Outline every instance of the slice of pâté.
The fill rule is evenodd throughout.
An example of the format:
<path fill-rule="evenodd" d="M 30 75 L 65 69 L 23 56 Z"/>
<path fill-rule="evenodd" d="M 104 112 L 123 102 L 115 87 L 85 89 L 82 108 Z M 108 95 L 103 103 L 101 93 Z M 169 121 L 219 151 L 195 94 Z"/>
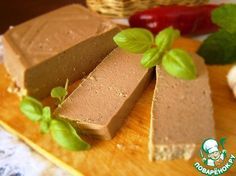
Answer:
<path fill-rule="evenodd" d="M 194 54 L 193 58 L 196 65 L 198 74 L 196 80 L 183 80 L 172 77 L 160 66 L 156 66 L 156 84 L 153 99 L 151 113 L 151 123 L 149 145 L 149 158 L 152 160 L 162 160 L 183 159 L 187 159 L 191 158 L 197 144 L 200 144 L 205 138 L 214 137 L 214 131 L 213 108 L 211 98 L 211 93 L 208 81 L 208 74 L 207 69 L 202 58 Z"/>
<path fill-rule="evenodd" d="M 5 51 L 4 58 L 4 63 L 6 68 L 12 79 L 25 94 L 38 98 L 42 98 L 49 95 L 51 89 L 54 87 L 65 84 L 67 77 L 70 82 L 74 82 L 93 70 L 102 60 L 105 56 L 113 50 L 116 46 L 113 41 L 113 37 L 119 30 L 115 24 L 108 20 L 103 18 L 97 14 L 79 5 L 74 4 L 72 5 L 66 6 L 48 13 L 40 16 L 16 26 L 5 33 L 3 37 L 3 42 Z"/>
<path fill-rule="evenodd" d="M 119 48 L 112 51 L 89 75 L 66 99 L 56 111 L 55 113 L 65 119 L 73 122 L 78 129 L 87 134 L 90 134 L 98 138 L 107 140 L 112 138 L 121 126 L 124 120 L 130 112 L 138 99 L 142 94 L 143 90 L 145 89 L 152 77 L 152 69 L 146 69 L 140 64 L 141 56 L 140 54 L 134 54 L 126 52 Z"/>

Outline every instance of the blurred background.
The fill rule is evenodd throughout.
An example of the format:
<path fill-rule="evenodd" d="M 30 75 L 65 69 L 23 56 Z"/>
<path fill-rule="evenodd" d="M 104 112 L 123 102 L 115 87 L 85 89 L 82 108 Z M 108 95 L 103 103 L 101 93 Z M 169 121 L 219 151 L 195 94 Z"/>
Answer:
<path fill-rule="evenodd" d="M 13 26 L 27 20 L 37 16 L 44 13 L 71 3 L 79 3 L 85 5 L 85 1 L 83 0 L 9 0 L 1 0 L 0 3 L 0 34 L 4 33 L 11 25 Z"/>
<path fill-rule="evenodd" d="M 68 4 L 77 3 L 81 4 L 86 5 L 86 0 L 9 0 L 0 0 L 0 34 L 4 33 L 9 27 L 9 26 L 13 26 L 27 20 L 37 16 L 44 13 L 63 6 Z M 199 4 L 208 2 L 208 0 L 135 0 L 137 1 L 131 0 L 119 0 L 121 1 L 113 0 L 87 0 L 87 3 L 90 8 L 100 13 L 102 13 L 108 16 L 116 17 L 121 18 L 125 16 L 127 17 L 135 12 L 135 11 L 149 8 L 157 5 L 158 4 L 162 4 L 166 5 L 171 4 Z M 216 3 L 220 3 L 235 2 L 235 0 L 212 0 L 209 2 Z"/>

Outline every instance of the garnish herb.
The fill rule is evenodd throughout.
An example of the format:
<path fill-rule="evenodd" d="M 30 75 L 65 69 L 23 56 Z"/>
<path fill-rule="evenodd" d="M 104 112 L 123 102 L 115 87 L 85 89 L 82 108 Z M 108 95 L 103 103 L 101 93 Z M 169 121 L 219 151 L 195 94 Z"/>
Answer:
<path fill-rule="evenodd" d="M 43 108 L 42 113 L 42 117 L 43 117 L 41 121 L 40 122 L 40 131 L 43 133 L 48 133 L 49 131 L 49 127 L 51 119 L 51 111 L 50 107 L 47 106 Z"/>
<path fill-rule="evenodd" d="M 236 5 L 234 4 L 226 4 L 212 11 L 212 19 L 213 23 L 217 24 L 220 27 L 230 33 L 235 33 L 236 31 Z"/>
<path fill-rule="evenodd" d="M 167 28 L 159 32 L 155 38 L 155 44 L 159 47 L 161 51 L 163 51 L 171 49 L 172 46 L 175 40 L 180 37 L 180 32 L 178 30 L 174 30 L 172 27 L 168 27 L 170 28 Z"/>
<path fill-rule="evenodd" d="M 148 49 L 143 55 L 142 60 L 141 58 L 141 63 L 144 67 L 149 68 L 161 63 L 162 52 L 161 52 L 159 48 L 150 48 L 152 49 Z"/>
<path fill-rule="evenodd" d="M 54 98 L 58 99 L 59 100 L 59 104 L 61 104 L 64 100 L 68 93 L 67 89 L 68 87 L 69 80 L 67 78 L 66 82 L 65 87 L 61 87 L 61 86 L 56 87 L 51 90 L 51 97 Z"/>
<path fill-rule="evenodd" d="M 207 64 L 227 64 L 234 63 L 236 60 L 236 5 L 234 4 L 226 4 L 216 9 L 212 12 L 212 21 L 216 24 L 220 26 L 221 28 L 218 32 L 211 34 L 203 43 L 200 47 L 198 51 L 198 54 L 202 56 Z"/>
<path fill-rule="evenodd" d="M 68 122 L 61 120 L 52 120 L 50 125 L 50 129 L 53 139 L 61 146 L 69 150 L 82 150 L 89 149 L 90 147 L 90 145 L 81 139 L 78 135 L 76 131 Z"/>
<path fill-rule="evenodd" d="M 172 49 L 165 54 L 162 60 L 162 64 L 166 71 L 171 75 L 185 79 L 190 80 L 195 78 L 196 74 L 196 69 L 192 59 L 186 52 L 180 49 Z"/>
<path fill-rule="evenodd" d="M 116 43 L 119 44 L 119 47 L 124 49 L 129 52 L 136 53 L 142 53 L 149 49 L 152 45 L 154 40 L 152 33 L 148 30 L 140 28 L 134 28 L 130 29 L 127 29 L 120 32 L 116 35 L 113 38 Z"/>
<path fill-rule="evenodd" d="M 155 37 L 155 42 L 153 36 L 151 32 L 147 31 L 146 29 L 138 28 L 134 28 L 126 29 L 122 31 L 115 36 L 114 35 L 114 40 L 119 47 L 129 52 L 138 53 L 143 53 L 143 56 L 141 60 L 141 63 L 144 67 L 149 68 L 153 67 L 157 65 L 162 64 L 164 69 L 171 75 L 175 77 L 188 80 L 196 78 L 196 69 L 191 57 L 187 52 L 181 49 L 175 49 L 171 50 L 172 46 L 174 42 L 180 35 L 179 31 L 170 27 L 159 32 Z"/>
<path fill-rule="evenodd" d="M 51 121 L 48 122 L 44 120 L 43 120 L 41 121 L 40 122 L 40 132 L 45 134 L 46 133 L 50 132 L 49 131 L 49 127 L 50 123 L 49 122 Z"/>
<path fill-rule="evenodd" d="M 27 96 L 23 98 L 20 104 L 20 108 L 24 115 L 26 115 L 30 120 L 34 121 L 38 121 L 42 119 L 42 111 L 43 107 L 41 103 L 37 100 L 31 97 Z"/>
<path fill-rule="evenodd" d="M 90 145 L 80 138 L 76 131 L 72 126 L 71 124 L 59 118 L 52 115 L 50 107 L 47 106 L 43 107 L 43 105 L 38 100 L 34 98 L 29 96 L 24 96 L 20 103 L 20 109 L 23 114 L 31 120 L 40 123 L 40 131 L 43 133 L 50 133 L 55 141 L 62 147 L 69 150 L 73 150 L 76 151 L 81 150 L 85 150 L 90 148 Z M 50 94 L 57 95 L 55 97 L 63 101 L 66 95 L 67 95 L 67 91 L 68 81 L 67 82 L 65 88 L 60 88 L 60 92 L 59 89 L 53 89 L 55 92 Z M 57 94 L 53 94 L 56 92 L 57 92 Z M 63 91 L 61 90 L 64 89 Z"/>
<path fill-rule="evenodd" d="M 220 30 L 220 31 L 213 34 L 208 37 L 199 48 L 198 53 L 204 58 L 206 63 L 209 64 L 227 64 L 232 63 L 236 61 L 236 33 L 234 33 L 232 34 L 224 30 Z"/>

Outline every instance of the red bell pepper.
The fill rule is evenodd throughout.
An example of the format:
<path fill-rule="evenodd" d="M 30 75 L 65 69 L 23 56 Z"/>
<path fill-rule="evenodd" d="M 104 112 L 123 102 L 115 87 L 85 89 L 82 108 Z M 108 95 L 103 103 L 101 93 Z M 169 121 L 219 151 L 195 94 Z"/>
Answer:
<path fill-rule="evenodd" d="M 193 35 L 204 34 L 214 32 L 218 30 L 218 26 L 212 23 L 211 18 L 211 12 L 220 5 L 207 4 L 209 5 L 189 6 L 178 5 L 166 6 L 161 6 L 136 13 L 129 18 L 129 23 L 131 27 L 138 27 L 147 28 L 155 34 L 167 27 L 171 26 L 175 28 L 180 30 L 182 35 Z"/>

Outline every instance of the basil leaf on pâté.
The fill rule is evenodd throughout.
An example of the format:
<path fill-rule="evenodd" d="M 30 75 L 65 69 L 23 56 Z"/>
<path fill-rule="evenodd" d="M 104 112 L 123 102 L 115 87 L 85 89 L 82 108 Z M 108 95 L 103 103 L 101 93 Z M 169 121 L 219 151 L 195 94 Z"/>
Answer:
<path fill-rule="evenodd" d="M 53 98 L 57 98 L 59 100 L 59 104 L 63 102 L 68 93 L 67 89 L 68 89 L 69 80 L 67 78 L 66 82 L 65 87 L 61 87 L 61 86 L 56 87 L 51 90 L 51 97 Z"/>
<path fill-rule="evenodd" d="M 187 80 L 191 80 L 196 78 L 196 69 L 191 56 L 185 51 L 181 49 L 172 49 L 164 55 L 162 62 L 162 64 L 167 73 L 175 77 Z"/>
<path fill-rule="evenodd" d="M 114 36 L 113 39 L 118 46 L 123 49 L 129 52 L 136 53 L 143 53 L 149 49 L 153 44 L 154 39 L 153 34 L 149 31 L 145 29 L 139 28 L 129 28 L 131 29 L 127 29 L 123 30 Z"/>
<path fill-rule="evenodd" d="M 60 104 L 64 99 L 68 93 L 67 90 L 63 87 L 60 86 L 53 88 L 51 92 L 51 97 L 53 98 L 57 98 L 59 100 Z"/>
<path fill-rule="evenodd" d="M 222 30 L 220 31 L 215 33 L 209 36 L 203 43 L 198 50 L 197 53 L 204 58 L 206 63 L 209 64 L 228 64 L 236 62 L 236 33 L 234 33 L 232 34 L 224 30 Z"/>
<path fill-rule="evenodd" d="M 178 37 L 179 39 L 180 34 L 179 30 L 177 30 L 172 27 L 169 27 L 159 32 L 157 36 L 155 38 L 155 43 L 160 50 L 161 51 L 163 51 L 171 49 L 172 46 L 174 42 Z"/>
<path fill-rule="evenodd" d="M 156 66 L 156 65 L 161 63 L 161 60 L 162 54 L 159 49 L 160 48 L 152 48 L 148 50 L 143 54 L 141 61 L 141 63 L 144 67 L 149 68 Z"/>
<path fill-rule="evenodd" d="M 79 137 L 76 131 L 68 122 L 61 120 L 55 120 L 55 119 L 51 121 L 50 126 L 50 131 L 54 140 L 61 146 L 66 149 L 71 150 L 85 150 L 90 148 L 90 145 L 83 140 Z"/>
<path fill-rule="evenodd" d="M 25 96 L 25 98 L 24 96 L 20 103 L 20 109 L 23 114 L 27 116 L 30 120 L 35 121 L 39 121 L 42 117 L 42 111 L 43 107 L 41 103 L 42 102 L 40 102 L 34 98 L 29 96 Z"/>
<path fill-rule="evenodd" d="M 226 4 L 222 6 L 213 10 L 212 13 L 212 21 L 223 29 L 231 33 L 235 33 L 236 31 L 236 4 Z"/>
<path fill-rule="evenodd" d="M 134 53 L 142 53 L 143 55 L 141 62 L 142 65 L 147 68 L 150 68 L 159 64 L 162 63 L 167 72 L 173 76 L 184 79 L 192 79 L 196 78 L 196 69 L 194 64 L 190 55 L 188 55 L 185 51 L 178 49 L 170 50 L 172 46 L 174 41 L 180 36 L 180 32 L 170 27 L 161 31 L 155 38 L 155 44 L 154 41 L 153 36 L 151 32 L 145 29 L 140 28 L 136 28 L 126 29 L 118 33 L 113 39 L 119 47 L 129 52 Z M 164 53 L 165 57 L 163 58 Z"/>

